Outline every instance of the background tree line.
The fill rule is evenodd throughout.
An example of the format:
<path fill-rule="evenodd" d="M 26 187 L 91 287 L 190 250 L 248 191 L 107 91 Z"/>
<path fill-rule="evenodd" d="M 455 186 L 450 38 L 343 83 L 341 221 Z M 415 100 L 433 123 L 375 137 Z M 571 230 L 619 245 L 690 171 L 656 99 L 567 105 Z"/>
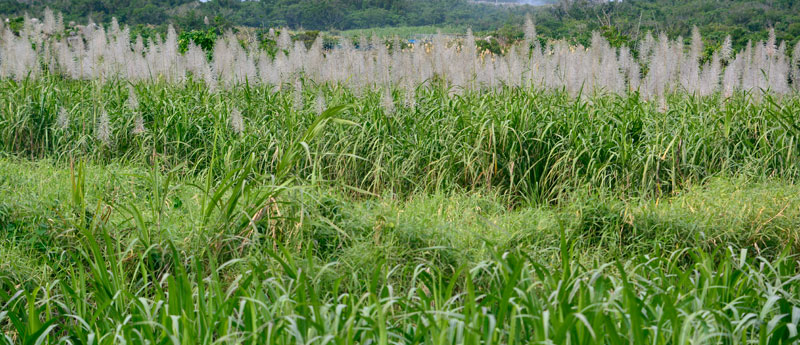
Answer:
<path fill-rule="evenodd" d="M 89 17 L 96 22 L 107 22 L 116 16 L 120 22 L 131 24 L 159 24 L 172 23 L 187 29 L 196 29 L 203 25 L 204 17 L 213 18 L 219 17 L 223 22 L 232 25 L 255 27 L 279 27 L 284 26 L 317 30 L 348 29 L 393 26 L 450 25 L 471 26 L 478 30 L 491 28 L 508 21 L 519 8 L 501 7 L 473 4 L 465 0 L 269 0 L 251 1 L 229 0 L 210 0 L 206 2 L 190 0 L 0 0 L 0 14 L 7 16 L 18 16 L 26 13 L 39 16 L 46 6 L 63 13 L 66 21 L 85 22 Z"/>
<path fill-rule="evenodd" d="M 682 36 L 688 39 L 692 26 L 698 26 L 704 37 L 711 44 L 720 44 L 726 35 L 732 35 L 736 49 L 743 47 L 748 40 L 764 40 L 770 28 L 774 28 L 778 39 L 794 44 L 800 37 L 800 1 L 790 0 L 634 0 L 616 1 L 578 0 L 548 0 L 553 4 L 546 6 L 498 6 L 475 4 L 465 0 L 261 0 L 257 1 L 211 0 L 204 2 L 193 0 L 0 0 L 0 16 L 13 17 L 28 14 L 39 17 L 46 7 L 62 12 L 66 21 L 85 22 L 89 18 L 96 22 L 108 22 L 115 16 L 121 23 L 162 26 L 173 23 L 180 31 L 207 30 L 206 17 L 215 28 L 242 26 L 259 28 L 278 27 L 312 30 L 343 30 L 365 28 L 430 25 L 466 28 L 507 41 L 521 38 L 525 14 L 533 16 L 539 35 L 545 38 L 565 38 L 577 43 L 588 44 L 592 31 L 599 31 L 613 44 L 623 44 L 638 40 L 647 32 L 664 32 L 673 37 Z"/>

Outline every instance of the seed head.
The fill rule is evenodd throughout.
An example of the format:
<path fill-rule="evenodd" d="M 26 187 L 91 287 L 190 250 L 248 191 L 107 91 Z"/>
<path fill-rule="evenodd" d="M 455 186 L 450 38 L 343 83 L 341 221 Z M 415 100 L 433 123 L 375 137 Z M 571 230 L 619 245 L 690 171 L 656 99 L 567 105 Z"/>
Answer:
<path fill-rule="evenodd" d="M 774 28 L 771 28 L 769 32 L 768 39 L 765 45 L 766 51 L 768 56 L 772 57 L 775 54 L 776 50 L 776 36 Z"/>
<path fill-rule="evenodd" d="M 139 102 L 135 91 L 133 87 L 129 85 L 128 84 L 129 93 L 128 102 L 130 109 L 135 111 L 138 110 L 139 104 Z"/>
<path fill-rule="evenodd" d="M 288 50 L 291 48 L 292 42 L 291 38 L 288 31 L 288 28 L 283 28 L 280 33 L 279 35 L 277 44 L 279 49 L 284 50 Z"/>
<path fill-rule="evenodd" d="M 721 58 L 726 61 L 730 61 L 733 55 L 732 42 L 731 36 L 729 34 L 725 39 L 720 49 Z"/>
<path fill-rule="evenodd" d="M 524 35 L 525 41 L 529 44 L 533 44 L 533 43 L 536 39 L 537 34 L 535 26 L 529 14 L 526 15 L 526 16 L 524 28 Z"/>
<path fill-rule="evenodd" d="M 298 79 L 295 81 L 293 97 L 294 95 L 293 102 L 293 106 L 294 110 L 301 110 L 304 108 L 303 95 L 302 80 Z"/>
<path fill-rule="evenodd" d="M 393 114 L 395 110 L 395 108 L 394 101 L 391 92 L 390 88 L 386 87 L 388 88 L 385 88 L 384 93 L 382 99 L 381 105 L 386 115 Z"/>
<path fill-rule="evenodd" d="M 238 135 L 242 134 L 244 130 L 244 125 L 242 115 L 238 108 L 234 107 L 230 115 L 230 126 L 233 132 Z"/>
<path fill-rule="evenodd" d="M 97 139 L 106 145 L 110 145 L 111 141 L 111 132 L 109 116 L 105 110 L 103 110 L 100 117 L 99 117 L 96 129 L 96 135 Z"/>
<path fill-rule="evenodd" d="M 316 99 L 315 109 L 318 115 L 325 111 L 326 105 L 325 95 L 321 91 L 317 94 Z"/>
<path fill-rule="evenodd" d="M 69 127 L 70 123 L 69 115 L 67 111 L 62 107 L 60 107 L 59 110 L 57 120 L 57 124 L 58 128 L 62 129 L 66 129 Z"/>
<path fill-rule="evenodd" d="M 146 130 L 142 116 L 138 113 L 134 120 L 134 126 L 131 132 L 133 135 L 143 134 Z"/>
<path fill-rule="evenodd" d="M 660 98 L 659 96 L 659 112 L 664 113 L 666 113 L 669 109 L 668 104 L 665 97 L 661 96 Z"/>
<path fill-rule="evenodd" d="M 412 81 L 408 80 L 405 83 L 405 106 L 408 108 L 414 108 L 416 105 L 416 100 L 415 89 Z"/>
<path fill-rule="evenodd" d="M 703 44 L 702 37 L 698 28 L 695 25 L 692 30 L 691 47 L 691 58 L 697 60 L 701 56 L 703 48 Z"/>

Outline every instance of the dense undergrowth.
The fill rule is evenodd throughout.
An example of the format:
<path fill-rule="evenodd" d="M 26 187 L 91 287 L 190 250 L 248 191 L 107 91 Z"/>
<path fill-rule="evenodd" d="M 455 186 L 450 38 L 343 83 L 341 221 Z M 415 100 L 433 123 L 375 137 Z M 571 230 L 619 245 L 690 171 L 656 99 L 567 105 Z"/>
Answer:
<path fill-rule="evenodd" d="M 165 177 L 117 164 L 65 167 L 45 161 L 34 163 L 6 159 L 0 162 L 3 234 L 0 273 L 1 321 L 7 343 L 279 343 L 387 343 L 410 344 L 568 343 L 745 344 L 754 341 L 776 344 L 797 343 L 800 285 L 797 253 L 800 243 L 800 188 L 785 183 L 719 179 L 664 199 L 623 201 L 608 195 L 588 195 L 562 207 L 509 209 L 495 196 L 484 193 L 433 195 L 402 201 L 385 198 L 354 201 L 331 190 L 303 187 L 284 191 L 274 212 L 282 217 L 257 221 L 251 233 L 230 224 L 203 223 L 203 191 L 190 180 L 166 181 Z M 223 219 L 225 206 L 218 208 L 211 217 Z"/>
<path fill-rule="evenodd" d="M 274 93 L 272 87 L 243 86 L 210 94 L 202 84 L 135 84 L 130 91 L 126 82 L 67 81 L 56 77 L 35 81 L 4 81 L 0 91 L 0 150 L 31 159 L 52 158 L 62 162 L 80 158 L 150 165 L 155 159 L 167 168 L 194 175 L 210 172 L 218 176 L 251 162 L 255 171 L 271 175 L 290 146 L 295 145 L 325 106 L 349 105 L 337 114 L 336 121 L 301 149 L 305 152 L 292 164 L 291 174 L 308 180 L 333 182 L 365 193 L 409 195 L 414 193 L 486 188 L 533 203 L 556 201 L 570 191 L 586 185 L 624 195 L 658 195 L 720 175 L 796 179 L 800 173 L 800 125 L 795 114 L 800 113 L 800 97 L 742 93 L 730 98 L 672 95 L 665 103 L 645 101 L 633 96 L 591 95 L 576 100 L 565 93 L 508 88 L 450 96 L 445 86 L 419 87 L 412 96 L 415 102 L 401 106 L 406 95 L 395 89 L 388 100 L 382 91 L 368 91 L 360 97 L 337 85 L 308 85 L 299 89 Z"/>
<path fill-rule="evenodd" d="M 456 95 L 436 83 L 416 89 L 413 103 L 403 104 L 404 91 L 392 90 L 391 107 L 380 90 L 357 95 L 336 85 L 306 85 L 298 92 L 243 85 L 210 94 L 202 84 L 140 83 L 77 81 L 48 77 L 35 81 L 0 81 L 0 194 L 0 342 L 96 344 L 139 343 L 488 344 L 492 343 L 633 344 L 796 344 L 800 317 L 800 217 L 798 97 L 761 94 L 701 97 L 673 94 L 662 105 L 631 96 L 594 94 L 575 98 L 565 93 L 511 87 Z"/>

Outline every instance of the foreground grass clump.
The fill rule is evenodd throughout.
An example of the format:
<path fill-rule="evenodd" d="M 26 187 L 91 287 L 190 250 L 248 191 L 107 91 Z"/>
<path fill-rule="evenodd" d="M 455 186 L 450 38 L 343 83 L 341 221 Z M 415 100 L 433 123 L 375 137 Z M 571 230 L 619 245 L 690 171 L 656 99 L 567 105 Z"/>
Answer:
<path fill-rule="evenodd" d="M 746 344 L 754 341 L 786 345 L 797 341 L 796 325 L 800 317 L 800 262 L 797 258 L 800 217 L 800 188 L 787 181 L 721 178 L 659 198 L 622 198 L 592 190 L 578 191 L 560 205 L 508 208 L 505 197 L 489 191 L 359 199 L 326 184 L 288 187 L 273 195 L 271 215 L 243 226 L 239 219 L 253 219 L 251 203 L 261 191 L 276 188 L 261 182 L 239 201 L 211 210 L 209 222 L 204 217 L 205 176 L 170 177 L 175 173 L 140 166 L 0 160 L 0 194 L 3 232 L 0 271 L 0 328 L 6 343 L 256 343 L 447 343 L 470 344 L 545 342 L 565 343 Z"/>
<path fill-rule="evenodd" d="M 257 185 L 237 201 L 212 210 L 209 219 L 225 218 L 231 208 L 229 222 L 204 221 L 205 176 L 176 178 L 172 172 L 153 172 L 151 168 L 111 164 L 67 165 L 46 161 L 0 160 L 0 210 L 5 248 L 28 253 L 20 260 L 6 260 L 5 267 L 17 263 L 20 279 L 47 280 L 48 264 L 35 264 L 58 258 L 74 244 L 80 226 L 99 220 L 111 226 L 111 237 L 122 247 L 134 247 L 143 242 L 171 241 L 179 252 L 192 253 L 211 251 L 239 257 L 259 255 L 258 248 L 282 246 L 297 254 L 309 250 L 323 262 L 337 262 L 342 271 L 367 274 L 373 262 L 384 261 L 391 266 L 407 263 L 433 263 L 444 271 L 490 259 L 492 251 L 523 251 L 542 262 L 556 262 L 560 230 L 564 228 L 575 241 L 581 263 L 651 253 L 659 248 L 679 249 L 695 247 L 709 250 L 730 245 L 773 258 L 786 248 L 791 254 L 800 253 L 800 187 L 779 179 L 763 181 L 721 177 L 662 198 L 619 198 L 613 194 L 589 190 L 579 191 L 559 205 L 509 208 L 503 196 L 486 191 L 422 194 L 406 199 L 379 197 L 353 199 L 348 192 L 324 185 L 285 188 L 263 204 L 269 205 L 265 216 L 250 223 L 263 208 L 254 205 L 261 190 L 271 191 L 272 185 Z M 73 183 L 77 174 L 84 177 L 80 188 Z M 76 202 L 76 189 L 82 192 Z M 267 177 L 253 178 L 254 183 Z"/>
<path fill-rule="evenodd" d="M 164 271 L 153 270 L 147 255 L 116 247 L 105 230 L 96 229 L 100 239 L 87 230 L 76 251 L 74 268 L 66 268 L 62 279 L 43 284 L 23 287 L 6 278 L 0 278 L 3 327 L 8 331 L 2 341 L 10 343 L 212 343 L 338 343 L 420 344 L 435 343 L 476 344 L 542 342 L 564 344 L 646 343 L 650 344 L 747 343 L 791 344 L 799 340 L 796 327 L 800 318 L 800 277 L 797 259 L 783 256 L 771 261 L 748 255 L 747 251 L 721 249 L 712 253 L 691 249 L 589 266 L 576 264 L 567 241 L 562 241 L 559 267 L 547 267 L 519 252 L 495 253 L 491 259 L 445 274 L 430 264 L 390 266 L 380 261 L 372 263 L 372 273 L 360 277 L 361 286 L 343 290 L 333 264 L 322 265 L 310 257 L 297 259 L 289 253 L 266 250 L 269 258 L 240 260 L 221 263 L 198 256 L 185 257 L 171 249 Z M 411 279 L 398 286 L 391 284 L 394 275 L 403 271 L 411 272 Z"/>

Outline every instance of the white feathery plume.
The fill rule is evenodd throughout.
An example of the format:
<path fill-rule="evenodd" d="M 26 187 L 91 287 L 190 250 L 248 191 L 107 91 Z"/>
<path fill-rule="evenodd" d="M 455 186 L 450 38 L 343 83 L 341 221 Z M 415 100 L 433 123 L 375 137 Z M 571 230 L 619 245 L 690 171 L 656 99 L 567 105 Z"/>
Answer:
<path fill-rule="evenodd" d="M 381 101 L 381 105 L 383 109 L 385 114 L 389 115 L 394 113 L 395 109 L 394 101 L 392 95 L 391 90 L 389 87 L 385 87 L 383 95 Z"/>
<path fill-rule="evenodd" d="M 324 45 L 323 40 L 321 36 L 317 36 L 310 48 L 306 53 L 306 66 L 305 70 L 307 75 L 311 78 L 316 80 L 320 82 L 323 82 L 322 78 L 324 61 L 325 58 L 323 53 Z"/>
<path fill-rule="evenodd" d="M 720 49 L 720 55 L 721 59 L 725 61 L 729 61 L 731 60 L 733 56 L 732 39 L 730 35 L 728 35 L 723 42 Z"/>
<path fill-rule="evenodd" d="M 87 63 L 90 63 L 89 68 L 87 70 L 90 76 L 103 80 L 106 74 L 104 68 L 103 60 L 107 50 L 107 40 L 104 28 L 99 26 L 97 28 L 90 31 L 91 35 L 86 37 L 89 43 L 88 48 L 88 56 Z"/>
<path fill-rule="evenodd" d="M 192 73 L 195 79 L 203 79 L 203 74 L 208 67 L 205 52 L 197 45 L 190 41 L 188 45 L 187 49 L 183 57 L 185 61 L 185 65 L 187 72 Z"/>
<path fill-rule="evenodd" d="M 525 22 L 524 27 L 524 37 L 525 41 L 529 46 L 537 43 L 536 38 L 537 34 L 535 26 L 529 14 L 526 14 Z"/>
<path fill-rule="evenodd" d="M 48 7 L 45 8 L 44 15 L 43 32 L 47 35 L 51 35 L 56 32 L 57 28 L 56 18 L 52 10 Z"/>
<path fill-rule="evenodd" d="M 325 95 L 322 91 L 319 91 L 316 96 L 315 103 L 315 110 L 318 115 L 323 113 L 324 112 L 326 108 L 326 104 Z"/>
<path fill-rule="evenodd" d="M 765 47 L 767 55 L 771 57 L 775 54 L 776 50 L 776 36 L 774 28 L 771 28 L 769 31 L 768 39 L 766 43 L 765 42 Z"/>
<path fill-rule="evenodd" d="M 416 100 L 415 89 L 413 81 L 412 82 L 410 78 L 406 78 L 404 83 L 405 85 L 405 92 L 404 90 L 405 98 L 405 106 L 408 108 L 414 108 L 416 105 Z"/>
<path fill-rule="evenodd" d="M 723 76 L 722 86 L 723 90 L 723 95 L 727 98 L 731 97 L 738 86 L 739 75 L 739 71 L 737 69 L 738 65 L 741 63 L 741 59 L 738 57 L 730 63 L 728 65 L 725 69 Z"/>
<path fill-rule="evenodd" d="M 288 28 L 282 28 L 281 31 L 277 41 L 277 44 L 279 49 L 288 51 L 291 48 L 292 44 L 291 38 L 288 31 L 289 31 Z"/>
<path fill-rule="evenodd" d="M 649 60 L 655 46 L 655 40 L 651 33 L 647 32 L 644 39 L 640 41 L 639 46 L 639 58 L 646 63 L 649 63 Z"/>
<path fill-rule="evenodd" d="M 293 71 L 290 68 L 288 59 L 282 51 L 278 51 L 273 62 L 275 71 L 280 80 L 276 84 L 282 83 L 282 82 L 290 77 Z"/>
<path fill-rule="evenodd" d="M 292 56 L 297 59 L 297 58 L 301 59 L 304 58 L 307 53 L 307 50 L 305 45 L 303 41 L 295 41 L 291 51 Z M 299 61 L 297 62 L 301 62 L 303 61 Z"/>
<path fill-rule="evenodd" d="M 179 56 L 178 43 L 178 36 L 173 26 L 170 24 L 168 27 L 166 40 L 164 42 L 162 52 L 163 74 L 171 81 L 176 82 L 181 81 L 183 76 L 179 75 L 178 60 Z"/>
<path fill-rule="evenodd" d="M 133 87 L 129 83 L 128 88 L 129 93 L 128 98 L 128 104 L 131 110 L 136 111 L 139 107 L 139 103 L 137 95 Z"/>
<path fill-rule="evenodd" d="M 641 82 L 641 70 L 639 64 L 634 61 L 629 67 L 627 75 L 628 81 L 628 86 L 630 91 L 636 91 L 640 90 Z"/>
<path fill-rule="evenodd" d="M 31 43 L 27 38 L 23 37 L 17 38 L 9 29 L 5 29 L 3 36 L 3 43 L 0 47 L 0 56 L 5 57 L 14 57 L 12 58 L 4 58 L 0 59 L 0 77 L 12 77 L 19 82 L 27 76 L 34 78 L 38 76 L 40 69 L 37 52 L 32 48 Z"/>
<path fill-rule="evenodd" d="M 699 81 L 699 94 L 702 96 L 706 96 L 711 94 L 717 90 L 719 84 L 720 78 L 721 64 L 718 52 L 714 52 L 710 61 L 704 67 L 702 71 L 702 76 Z"/>
<path fill-rule="evenodd" d="M 783 94 L 791 92 L 788 82 L 791 74 L 791 64 L 786 55 L 786 43 L 782 41 L 770 62 L 768 81 L 770 84 L 770 89 L 777 94 Z"/>
<path fill-rule="evenodd" d="M 389 71 L 387 67 L 390 65 L 390 58 L 388 49 L 382 40 L 373 33 L 371 46 L 375 53 L 374 78 L 379 83 L 384 84 L 389 82 Z"/>
<path fill-rule="evenodd" d="M 55 32 L 64 32 L 65 30 L 64 22 L 63 20 L 63 16 L 61 12 L 56 13 Z"/>
<path fill-rule="evenodd" d="M 800 90 L 800 40 L 795 45 L 794 49 L 792 53 L 792 62 L 791 64 L 792 68 L 793 84 L 796 89 Z"/>
<path fill-rule="evenodd" d="M 460 55 L 463 57 L 463 65 L 458 67 L 461 71 L 466 73 L 465 85 L 471 88 L 475 78 L 478 69 L 477 50 L 475 38 L 471 29 L 467 28 L 467 34 L 464 40 L 462 50 Z"/>
<path fill-rule="evenodd" d="M 69 127 L 70 123 L 69 113 L 62 107 L 60 107 L 58 113 L 56 124 L 57 124 L 58 128 L 62 129 L 66 129 Z"/>
<path fill-rule="evenodd" d="M 137 35 L 133 48 L 134 53 L 139 57 L 143 56 L 145 49 L 144 43 L 143 39 L 141 35 Z"/>
<path fill-rule="evenodd" d="M 143 117 L 139 114 L 137 113 L 135 118 L 134 119 L 133 130 L 132 128 L 131 133 L 135 135 L 142 134 L 146 132 L 146 127 L 145 129 Z"/>
<path fill-rule="evenodd" d="M 230 114 L 229 123 L 231 129 L 235 134 L 240 135 L 244 132 L 244 123 L 242 115 L 239 109 L 234 106 Z"/>
<path fill-rule="evenodd" d="M 752 42 L 748 41 L 748 42 L 744 50 L 737 55 L 736 60 L 739 60 L 738 73 L 740 75 L 741 83 L 736 85 L 742 90 L 748 91 L 755 87 L 755 82 L 756 76 L 755 69 L 753 66 L 753 61 L 754 51 Z"/>
<path fill-rule="evenodd" d="M 109 33 L 113 36 L 111 37 L 116 36 L 121 30 L 119 24 L 119 23 L 116 17 L 112 17 L 111 26 L 110 32 Z"/>
<path fill-rule="evenodd" d="M 622 47 L 619 51 L 618 63 L 618 67 L 620 71 L 621 75 L 622 82 L 624 87 L 626 77 L 628 84 L 627 91 L 631 91 L 635 89 L 632 84 L 634 83 L 631 79 L 631 68 L 637 63 L 633 59 L 631 55 L 629 47 Z"/>
<path fill-rule="evenodd" d="M 254 57 L 254 59 L 258 73 L 259 82 L 265 85 L 270 84 L 270 75 L 272 70 L 273 70 L 271 61 L 264 52 L 259 51 L 255 53 L 258 55 Z"/>
<path fill-rule="evenodd" d="M 43 27 L 45 26 L 36 18 L 31 18 L 26 15 L 24 17 L 23 29 L 20 33 L 21 38 L 34 44 L 35 46 L 40 47 L 45 37 L 44 36 Z"/>
<path fill-rule="evenodd" d="M 212 69 L 208 67 L 203 75 L 203 78 L 205 83 L 208 88 L 210 93 L 215 93 L 217 90 L 218 84 L 216 76 Z"/>
<path fill-rule="evenodd" d="M 299 77 L 298 79 L 296 79 L 294 84 L 293 101 L 293 110 L 299 111 L 304 108 L 303 95 L 303 88 L 302 81 Z"/>
<path fill-rule="evenodd" d="M 218 77 L 220 82 L 225 85 L 233 80 L 234 74 L 233 70 L 236 57 L 235 56 L 235 50 L 238 43 L 230 30 L 224 37 L 216 42 L 214 47 L 212 61 L 212 66 L 215 77 Z"/>
<path fill-rule="evenodd" d="M 693 26 L 692 30 L 691 45 L 690 54 L 691 52 L 691 58 L 696 60 L 700 58 L 703 50 L 703 44 L 702 37 L 699 30 L 697 26 Z"/>
<path fill-rule="evenodd" d="M 692 35 L 689 56 L 681 63 L 680 74 L 680 82 L 686 92 L 693 93 L 698 92 L 700 87 L 700 60 L 703 48 L 703 41 L 698 29 L 695 25 L 692 30 Z M 675 56 L 679 56 L 680 47 L 675 47 L 676 52 Z"/>
<path fill-rule="evenodd" d="M 465 54 L 465 58 L 470 59 L 470 63 L 474 63 L 474 58 L 475 60 L 477 52 L 476 41 L 473 32 L 470 27 L 468 28 L 466 34 L 462 47 L 462 54 Z M 469 67 L 474 67 L 473 65 Z"/>
<path fill-rule="evenodd" d="M 237 70 L 236 68 L 237 78 L 238 82 L 243 83 L 248 80 L 251 83 L 258 81 L 258 76 L 255 61 L 250 57 L 254 54 L 249 54 L 243 49 L 238 49 L 238 53 L 236 58 L 236 62 Z"/>
<path fill-rule="evenodd" d="M 666 113 L 669 109 L 668 104 L 665 97 L 661 96 L 660 98 L 659 96 L 659 106 L 658 111 L 662 113 Z"/>
<path fill-rule="evenodd" d="M 477 53 L 471 29 L 462 40 L 453 40 L 441 34 L 434 35 L 432 42 L 420 42 L 404 52 L 396 36 L 392 41 L 392 50 L 373 34 L 372 43 L 364 36 L 360 37 L 358 50 L 354 48 L 351 40 L 343 38 L 340 49 L 325 51 L 320 36 L 308 50 L 302 42 L 293 42 L 288 29 L 283 29 L 277 39 L 280 50 L 273 59 L 253 44 L 252 35 L 247 48 L 243 48 L 236 36 L 229 31 L 215 43 L 212 62 L 208 62 L 204 50 L 192 43 L 185 55 L 178 52 L 177 35 L 173 27 L 167 28 L 166 41 L 157 35 L 146 47 L 141 37 L 130 43 L 130 32 L 113 19 L 107 29 L 92 23 L 83 27 L 80 33 L 62 38 L 54 33 L 63 32 L 63 15 L 46 9 L 42 21 L 26 16 L 21 32 L 18 36 L 0 24 L 0 78 L 37 78 L 44 71 L 76 79 L 126 78 L 130 82 L 164 77 L 168 82 L 182 82 L 188 73 L 205 81 L 210 89 L 216 90 L 217 86 L 232 87 L 245 81 L 275 85 L 295 83 L 294 108 L 303 108 L 302 83 L 297 87 L 299 76 L 315 84 L 337 83 L 357 93 L 398 87 L 406 99 L 403 103 L 414 104 L 412 86 L 438 76 L 452 91 L 479 90 L 481 85 L 488 88 L 534 86 L 566 90 L 575 95 L 581 89 L 585 95 L 600 89 L 621 94 L 639 89 L 645 99 L 659 100 L 677 88 L 706 95 L 720 89 L 728 96 L 736 90 L 755 90 L 766 89 L 778 94 L 790 92 L 790 82 L 796 88 L 800 87 L 800 43 L 788 56 L 786 43 L 777 41 L 775 30 L 771 28 L 768 40 L 751 44 L 737 55 L 733 50 L 731 36 L 726 37 L 719 50 L 702 67 L 703 41 L 697 26 L 692 28 L 691 43 L 688 50 L 681 37 L 671 41 L 663 33 L 656 39 L 649 33 L 639 42 L 639 57 L 633 57 L 629 48 L 613 49 L 601 35 L 593 33 L 591 46 L 587 48 L 560 40 L 544 47 L 539 46 L 533 21 L 528 15 L 524 24 L 525 43 L 510 46 L 504 54 Z M 137 108 L 134 95 L 129 90 L 129 106 L 133 111 Z M 640 65 L 648 70 L 647 76 L 640 76 Z"/>
<path fill-rule="evenodd" d="M 107 111 L 103 110 L 98 120 L 95 133 L 97 139 L 106 145 L 111 145 L 111 133 L 110 120 Z"/>

